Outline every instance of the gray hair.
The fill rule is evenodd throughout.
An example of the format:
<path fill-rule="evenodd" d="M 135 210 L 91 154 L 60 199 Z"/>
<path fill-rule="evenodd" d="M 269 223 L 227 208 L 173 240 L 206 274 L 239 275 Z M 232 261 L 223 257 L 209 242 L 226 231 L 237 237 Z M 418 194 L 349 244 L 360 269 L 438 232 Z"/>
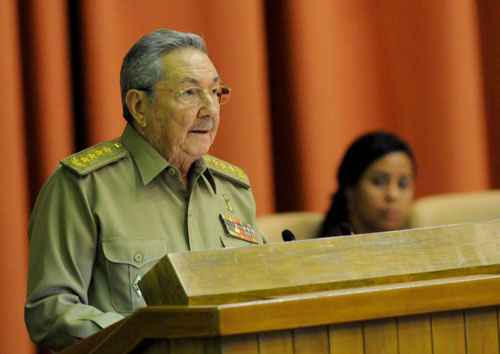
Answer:
<path fill-rule="evenodd" d="M 148 91 L 152 88 L 155 83 L 165 77 L 165 73 L 162 72 L 161 59 L 166 55 L 175 49 L 192 47 L 200 50 L 206 53 L 207 51 L 204 40 L 196 34 L 165 29 L 159 29 L 148 34 L 139 39 L 130 49 L 123 60 L 120 76 L 120 83 L 123 112 L 124 118 L 131 124 L 133 124 L 133 118 L 126 104 L 126 94 L 131 89 L 140 89 Z"/>

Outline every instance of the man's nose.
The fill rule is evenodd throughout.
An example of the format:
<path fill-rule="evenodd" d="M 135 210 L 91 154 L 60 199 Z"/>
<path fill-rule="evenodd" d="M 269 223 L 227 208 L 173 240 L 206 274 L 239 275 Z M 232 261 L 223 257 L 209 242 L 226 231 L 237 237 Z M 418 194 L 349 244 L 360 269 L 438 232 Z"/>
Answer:
<path fill-rule="evenodd" d="M 219 103 L 219 98 L 218 96 L 213 94 L 209 91 L 203 90 L 205 91 L 201 91 L 201 95 L 200 100 L 203 106 L 217 106 L 218 109 Z"/>
<path fill-rule="evenodd" d="M 202 100 L 201 108 L 203 112 L 209 115 L 213 115 L 218 113 L 220 108 L 219 102 L 217 96 L 210 95 L 209 93 L 205 92 L 204 92 L 202 96 Z"/>

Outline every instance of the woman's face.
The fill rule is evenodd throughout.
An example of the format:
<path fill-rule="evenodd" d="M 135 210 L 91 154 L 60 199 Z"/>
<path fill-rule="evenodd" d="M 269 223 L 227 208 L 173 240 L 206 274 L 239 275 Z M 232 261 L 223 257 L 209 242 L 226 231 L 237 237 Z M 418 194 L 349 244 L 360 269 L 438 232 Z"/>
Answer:
<path fill-rule="evenodd" d="M 406 226 L 414 193 L 414 171 L 412 162 L 409 156 L 403 152 L 392 152 L 374 161 L 364 172 L 356 185 L 347 189 L 347 196 L 349 217 L 355 233 L 364 233 L 397 230 Z"/>

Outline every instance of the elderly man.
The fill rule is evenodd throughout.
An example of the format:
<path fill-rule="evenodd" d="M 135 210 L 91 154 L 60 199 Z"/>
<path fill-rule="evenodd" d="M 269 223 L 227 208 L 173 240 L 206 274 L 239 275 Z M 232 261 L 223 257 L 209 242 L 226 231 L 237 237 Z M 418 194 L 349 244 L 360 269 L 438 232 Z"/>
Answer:
<path fill-rule="evenodd" d="M 55 349 L 61 349 L 123 318 L 145 304 L 137 285 L 139 279 L 161 258 L 170 252 L 211 249 L 259 244 L 265 241 L 255 228 L 255 204 L 247 176 L 240 168 L 206 154 L 214 141 L 219 123 L 220 105 L 227 100 L 230 90 L 223 83 L 215 67 L 207 55 L 204 41 L 197 35 L 161 29 L 144 36 L 130 49 L 123 62 L 121 72 L 121 91 L 124 114 L 128 124 L 120 138 L 99 144 L 64 159 L 40 192 L 30 222 L 30 254 L 28 296 L 25 312 L 27 326 L 33 340 Z"/>

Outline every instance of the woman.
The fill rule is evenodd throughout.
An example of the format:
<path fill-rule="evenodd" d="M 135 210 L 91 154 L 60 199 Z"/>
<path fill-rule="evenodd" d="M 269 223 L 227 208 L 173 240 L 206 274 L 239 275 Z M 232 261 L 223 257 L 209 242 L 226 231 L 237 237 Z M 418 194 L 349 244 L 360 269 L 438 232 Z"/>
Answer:
<path fill-rule="evenodd" d="M 388 231 L 400 229 L 406 227 L 414 193 L 414 179 L 416 171 L 416 164 L 414 155 L 407 143 L 395 135 L 384 132 L 373 132 L 362 136 L 353 142 L 346 152 L 342 160 L 337 173 L 338 188 L 333 197 L 331 205 L 322 226 L 319 237 L 323 237 L 352 234 Z"/>

